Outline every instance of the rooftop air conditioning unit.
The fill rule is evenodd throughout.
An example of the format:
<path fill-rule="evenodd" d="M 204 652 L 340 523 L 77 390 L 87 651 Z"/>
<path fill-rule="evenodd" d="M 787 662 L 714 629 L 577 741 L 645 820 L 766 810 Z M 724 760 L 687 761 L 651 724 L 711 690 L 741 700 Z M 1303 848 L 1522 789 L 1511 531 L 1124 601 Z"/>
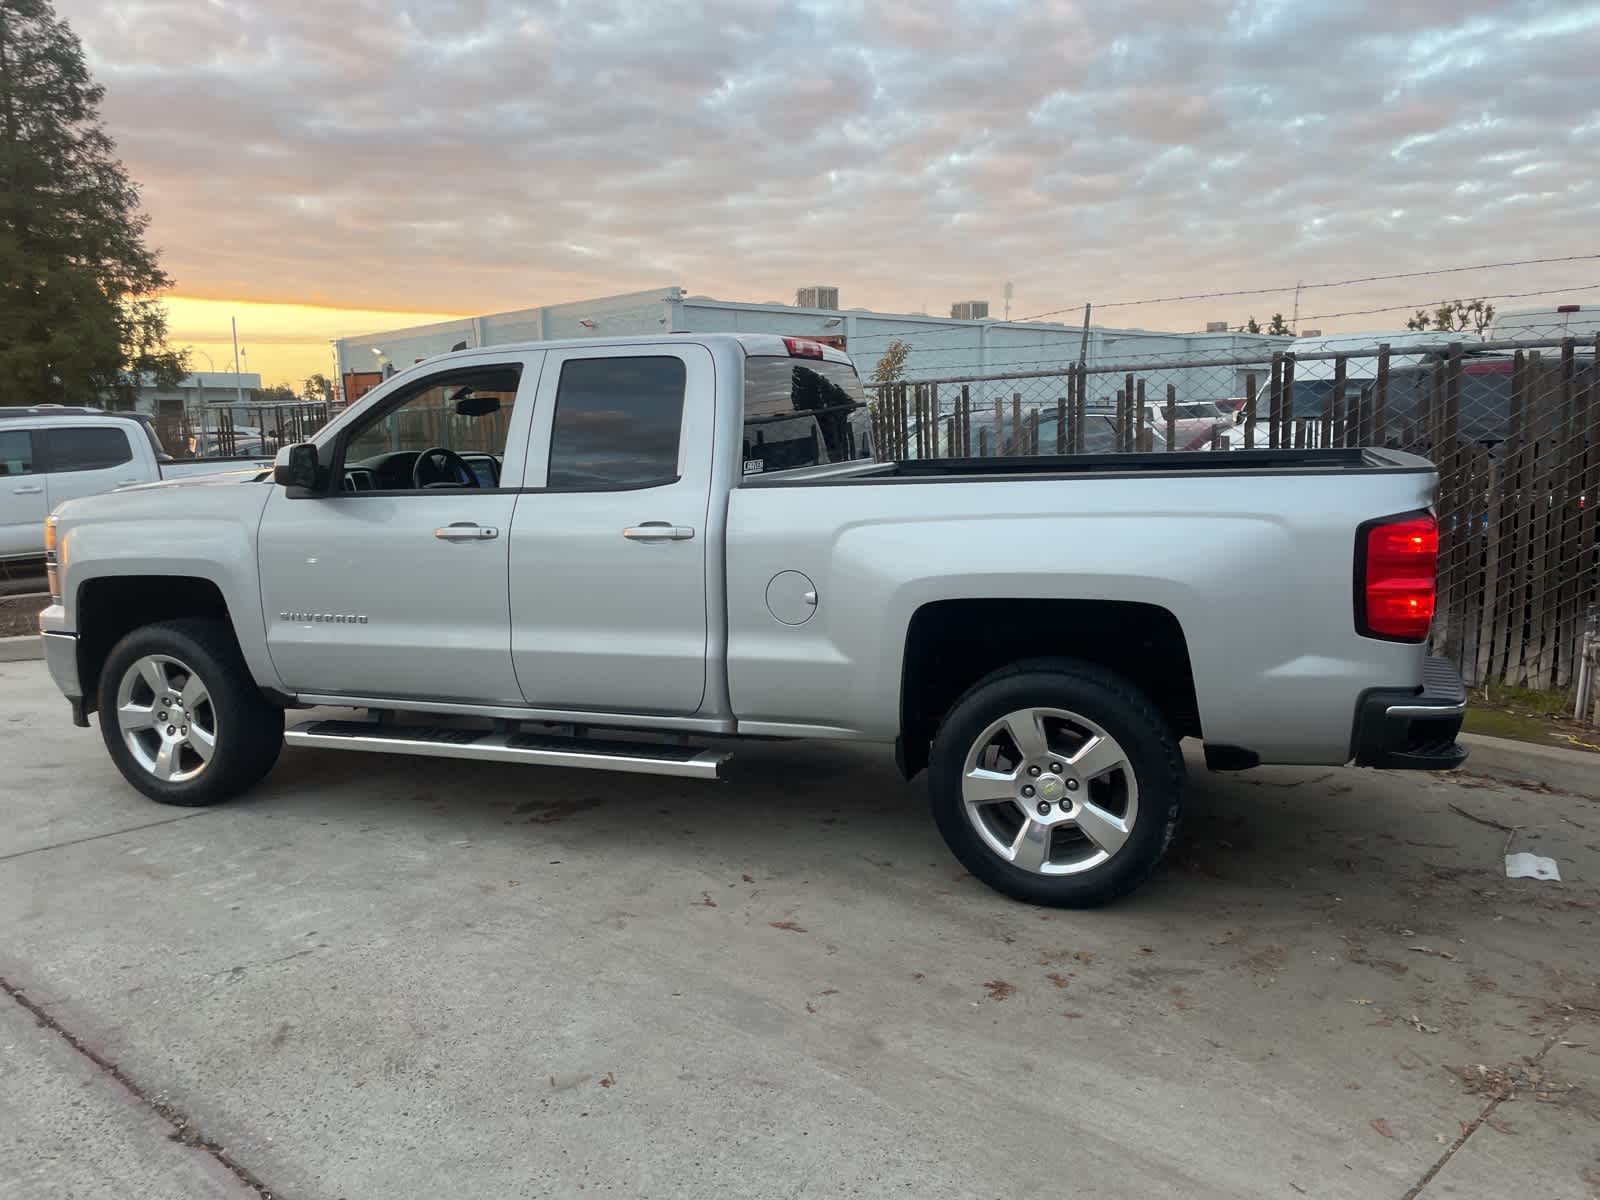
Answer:
<path fill-rule="evenodd" d="M 797 307 L 830 310 L 839 310 L 839 289 L 835 286 L 819 285 L 797 289 L 795 302 Z"/>
<path fill-rule="evenodd" d="M 1211 321 L 1206 323 L 1205 333 L 1227 333 L 1230 327 L 1226 321 Z"/>
<path fill-rule="evenodd" d="M 969 301 L 951 303 L 951 319 L 970 320 L 981 320 L 989 318 L 989 304 L 987 300 Z"/>

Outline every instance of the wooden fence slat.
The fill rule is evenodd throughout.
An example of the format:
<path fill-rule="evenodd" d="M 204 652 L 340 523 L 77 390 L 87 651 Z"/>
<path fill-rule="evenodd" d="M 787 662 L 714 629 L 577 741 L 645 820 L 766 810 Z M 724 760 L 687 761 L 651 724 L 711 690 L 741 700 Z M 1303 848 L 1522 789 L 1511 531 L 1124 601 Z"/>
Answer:
<path fill-rule="evenodd" d="M 1352 436 L 1354 432 L 1346 404 L 1347 360 L 1342 355 L 1335 359 L 1333 383 L 1329 395 L 1328 405 L 1331 417 L 1329 435 L 1323 443 L 1327 446 L 1348 446 L 1360 444 L 1359 436 Z"/>
<path fill-rule="evenodd" d="M 1134 439 L 1134 418 L 1133 407 L 1135 394 L 1133 373 L 1125 375 L 1124 383 L 1126 395 L 1122 413 L 1123 427 L 1119 434 L 1119 451 L 1130 452 L 1137 448 Z"/>
<path fill-rule="evenodd" d="M 1083 453 L 1085 449 L 1087 410 L 1087 367 L 1085 363 L 1079 362 L 1077 372 L 1077 410 L 1074 426 L 1075 440 L 1074 453 Z"/>
<path fill-rule="evenodd" d="M 1275 449 L 1283 446 L 1281 422 L 1282 418 L 1281 404 L 1282 388 L 1283 357 L 1281 352 L 1273 352 L 1270 369 L 1268 407 L 1269 429 L 1269 447 Z"/>
<path fill-rule="evenodd" d="M 1029 411 L 1028 426 L 1028 446 L 1027 453 L 1036 456 L 1040 453 L 1039 436 L 1039 408 L 1034 408 Z"/>
<path fill-rule="evenodd" d="M 1151 443 L 1146 407 L 1146 380 L 1141 376 L 1136 382 L 1136 406 L 1135 410 L 1136 434 L 1135 446 L 1138 452 L 1143 453 L 1150 451 Z"/>
<path fill-rule="evenodd" d="M 1373 394 L 1373 425 L 1376 432 L 1375 441 L 1381 445 L 1387 445 L 1389 440 L 1388 419 L 1388 389 L 1390 369 L 1390 348 L 1388 343 L 1379 343 Z"/>
<path fill-rule="evenodd" d="M 1166 448 L 1169 453 L 1177 449 L 1177 417 L 1176 388 L 1174 384 L 1168 382 L 1166 390 L 1165 428 Z"/>
<path fill-rule="evenodd" d="M 1531 490 L 1534 507 L 1530 569 L 1531 594 L 1530 609 L 1530 656 L 1532 669 L 1528 685 L 1541 690 L 1549 688 L 1554 662 L 1554 633 L 1550 621 L 1550 542 L 1552 518 L 1550 499 L 1554 454 L 1552 445 L 1555 429 L 1554 372 L 1541 363 L 1534 380 L 1534 413 L 1536 425 L 1535 458 Z"/>
<path fill-rule="evenodd" d="M 1064 395 L 1057 399 L 1056 420 L 1056 430 L 1054 452 L 1057 456 L 1065 453 L 1067 428 L 1067 399 Z"/>
<path fill-rule="evenodd" d="M 1247 373 L 1245 388 L 1245 414 L 1244 427 L 1245 449 L 1254 448 L 1257 417 L 1257 376 L 1253 373 Z"/>
<path fill-rule="evenodd" d="M 1282 364 L 1281 395 L 1281 404 L 1285 423 L 1283 445 L 1289 446 L 1289 423 L 1297 420 L 1295 400 L 1295 355 L 1291 352 L 1284 352 Z"/>
<path fill-rule="evenodd" d="M 1012 392 L 1012 410 L 1011 430 L 1006 453 L 1016 455 L 1024 453 L 1023 449 L 1025 434 L 1021 412 L 1021 399 L 1020 392 Z"/>
<path fill-rule="evenodd" d="M 1579 506 L 1582 501 L 1583 457 L 1580 432 L 1583 423 L 1578 409 L 1582 399 L 1576 382 L 1575 339 L 1568 337 L 1561 348 L 1561 367 L 1560 398 L 1562 421 L 1558 483 L 1553 500 L 1559 507 L 1556 523 L 1556 552 L 1558 573 L 1557 610 L 1557 661 L 1555 686 L 1565 688 L 1577 682 L 1573 662 L 1581 633 L 1582 599 L 1578 591 L 1580 568 L 1584 554 L 1578 539 L 1580 525 Z"/>
<path fill-rule="evenodd" d="M 961 427 L 961 444 L 963 457 L 970 457 L 972 448 L 971 427 L 971 403 L 969 385 L 963 384 L 961 390 L 960 405 Z"/>
<path fill-rule="evenodd" d="M 929 457 L 936 458 L 940 457 L 940 434 L 943 423 L 939 400 L 937 383 L 929 383 L 928 388 L 928 401 L 930 432 L 930 448 Z M 952 444 L 947 437 L 945 444 L 947 448 Z"/>
<path fill-rule="evenodd" d="M 1006 453 L 1005 449 L 1004 428 L 1004 397 L 996 396 L 994 403 L 994 423 L 993 438 L 994 452 L 996 456 L 1002 456 Z"/>

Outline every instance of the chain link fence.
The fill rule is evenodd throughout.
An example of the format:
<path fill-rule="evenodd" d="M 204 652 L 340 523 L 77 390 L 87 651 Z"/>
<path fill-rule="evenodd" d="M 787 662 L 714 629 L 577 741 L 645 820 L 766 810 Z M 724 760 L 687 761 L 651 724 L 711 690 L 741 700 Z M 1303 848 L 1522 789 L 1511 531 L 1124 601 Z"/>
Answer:
<path fill-rule="evenodd" d="M 1034 371 L 912 380 L 868 387 L 873 446 L 879 459 L 1029 456 L 1038 454 L 1223 452 L 1271 448 L 1388 447 L 1422 454 L 1439 468 L 1440 588 L 1431 649 L 1454 660 L 1471 686 L 1563 692 L 1569 713 L 1600 722 L 1600 346 L 1600 336 L 1578 338 L 1556 329 L 1511 340 L 1456 340 L 1450 335 L 1396 344 L 1339 340 L 1337 348 L 1155 357 L 1107 364 L 1065 364 Z"/>

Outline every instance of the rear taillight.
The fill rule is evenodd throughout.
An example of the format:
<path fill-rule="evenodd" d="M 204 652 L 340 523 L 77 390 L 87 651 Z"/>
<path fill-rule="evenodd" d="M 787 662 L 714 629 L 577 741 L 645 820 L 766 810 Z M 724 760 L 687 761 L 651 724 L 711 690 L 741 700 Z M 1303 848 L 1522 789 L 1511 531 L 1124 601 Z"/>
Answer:
<path fill-rule="evenodd" d="M 825 357 L 821 344 L 804 338 L 786 337 L 783 340 L 788 352 L 792 356 L 821 359 Z"/>
<path fill-rule="evenodd" d="M 1426 638 L 1434 615 L 1439 544 L 1437 520 L 1432 514 L 1386 518 L 1362 526 L 1358 536 L 1356 613 L 1359 632 L 1368 636 L 1393 640 L 1419 642 Z"/>

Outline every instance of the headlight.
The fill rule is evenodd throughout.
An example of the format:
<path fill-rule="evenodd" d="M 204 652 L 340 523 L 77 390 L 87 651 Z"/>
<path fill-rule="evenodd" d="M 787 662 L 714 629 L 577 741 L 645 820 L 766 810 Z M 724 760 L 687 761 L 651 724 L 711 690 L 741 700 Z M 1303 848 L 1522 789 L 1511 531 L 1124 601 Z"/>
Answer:
<path fill-rule="evenodd" d="M 61 590 L 59 580 L 57 544 L 57 523 L 53 515 L 46 520 L 44 537 L 47 584 L 52 604 L 59 604 L 61 600 Z"/>

